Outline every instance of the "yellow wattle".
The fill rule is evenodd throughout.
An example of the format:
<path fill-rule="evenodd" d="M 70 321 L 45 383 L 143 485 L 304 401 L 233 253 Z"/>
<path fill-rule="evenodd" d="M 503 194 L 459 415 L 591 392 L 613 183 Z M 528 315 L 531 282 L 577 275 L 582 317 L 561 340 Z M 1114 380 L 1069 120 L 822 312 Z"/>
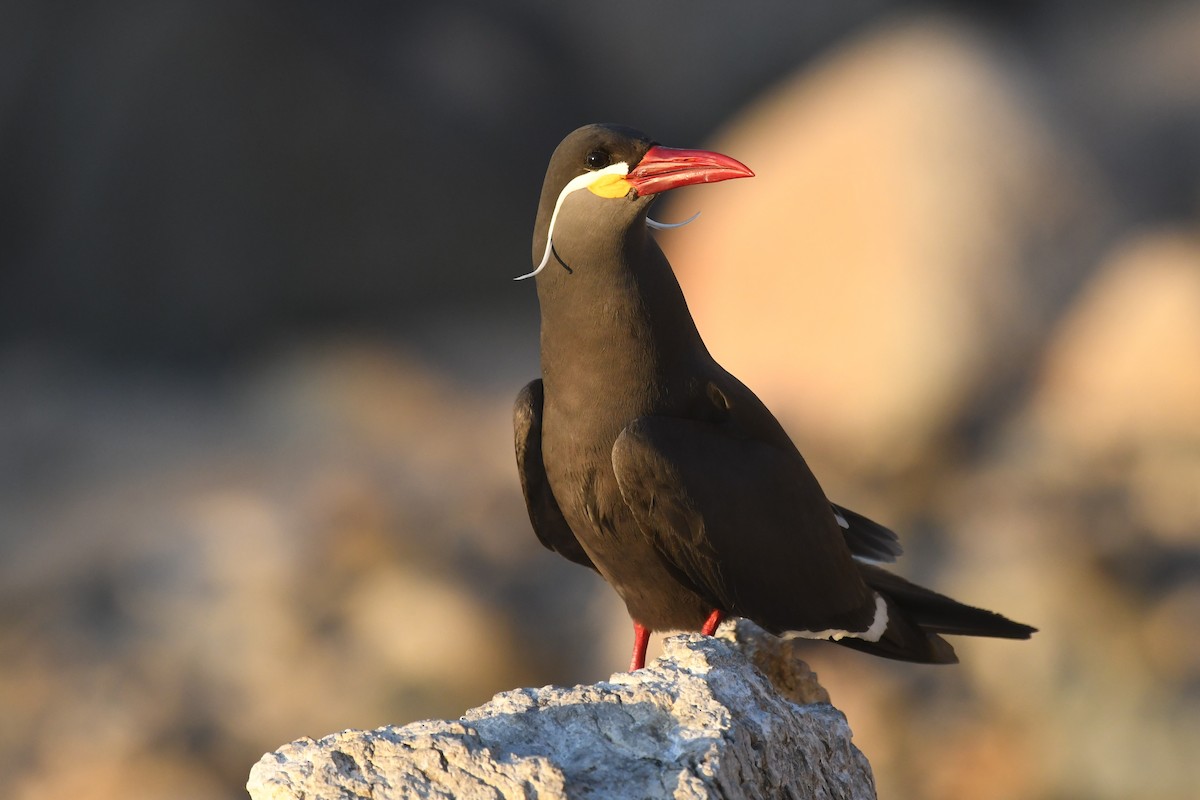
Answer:
<path fill-rule="evenodd" d="M 619 198 L 624 196 L 633 188 L 625 176 L 613 174 L 601 176 L 586 187 L 595 195 L 606 198 Z"/>

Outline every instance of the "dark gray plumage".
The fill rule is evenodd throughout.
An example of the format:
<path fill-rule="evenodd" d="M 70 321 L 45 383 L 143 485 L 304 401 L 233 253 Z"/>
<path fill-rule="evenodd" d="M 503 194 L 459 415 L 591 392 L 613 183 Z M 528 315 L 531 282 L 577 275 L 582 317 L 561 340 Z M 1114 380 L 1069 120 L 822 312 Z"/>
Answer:
<path fill-rule="evenodd" d="M 515 410 L 516 452 L 521 481 L 533 528 L 544 545 L 576 563 L 596 569 L 623 598 L 643 647 L 647 630 L 697 630 L 715 625 L 713 612 L 750 618 L 773 633 L 806 632 L 881 656 L 936 664 L 957 660 L 940 633 L 1027 638 L 1034 629 L 915 586 L 869 562 L 894 561 L 900 550 L 894 533 L 860 515 L 830 503 L 803 458 L 774 416 L 750 390 L 713 360 L 698 333 L 672 269 L 647 229 L 646 214 L 656 194 L 676 186 L 752 175 L 745 167 L 717 154 L 659 148 L 639 132 L 617 126 L 591 125 L 573 132 L 556 148 L 546 176 L 533 239 L 541 317 L 541 378 L 520 393 Z"/>

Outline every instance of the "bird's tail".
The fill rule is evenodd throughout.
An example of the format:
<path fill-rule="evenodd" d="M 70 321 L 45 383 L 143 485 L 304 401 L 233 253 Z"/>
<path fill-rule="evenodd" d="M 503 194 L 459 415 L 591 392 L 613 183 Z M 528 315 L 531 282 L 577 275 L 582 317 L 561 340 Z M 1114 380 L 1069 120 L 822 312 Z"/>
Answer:
<path fill-rule="evenodd" d="M 868 585 L 887 600 L 889 616 L 886 630 L 877 642 L 847 637 L 838 641 L 842 645 L 883 657 L 925 663 L 954 663 L 958 660 L 951 645 L 938 634 L 945 634 L 1018 639 L 1028 639 L 1036 629 L 993 612 L 967 605 L 915 584 L 874 565 L 859 564 L 862 576 Z"/>

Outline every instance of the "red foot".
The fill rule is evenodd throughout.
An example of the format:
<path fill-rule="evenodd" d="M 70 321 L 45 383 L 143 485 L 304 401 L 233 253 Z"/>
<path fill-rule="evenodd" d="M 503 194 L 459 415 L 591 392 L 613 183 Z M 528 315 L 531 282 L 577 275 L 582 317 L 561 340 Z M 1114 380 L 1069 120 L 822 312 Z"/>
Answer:
<path fill-rule="evenodd" d="M 701 628 L 701 634 L 709 636 L 713 636 L 716 630 L 723 618 L 723 613 L 718 609 L 714 609 L 710 614 L 706 621 Z"/>
<path fill-rule="evenodd" d="M 651 631 L 636 621 L 634 623 L 634 644 L 632 658 L 630 667 L 630 671 L 635 671 L 644 668 L 649 639 Z"/>

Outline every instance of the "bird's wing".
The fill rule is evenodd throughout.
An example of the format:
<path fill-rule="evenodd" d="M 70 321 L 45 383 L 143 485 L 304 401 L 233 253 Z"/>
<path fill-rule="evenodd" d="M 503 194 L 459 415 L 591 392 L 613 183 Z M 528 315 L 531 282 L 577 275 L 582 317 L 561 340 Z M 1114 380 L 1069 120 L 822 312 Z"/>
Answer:
<path fill-rule="evenodd" d="M 531 523 L 538 538 L 545 547 L 578 564 L 595 569 L 594 564 L 579 543 L 564 517 L 548 482 L 543 461 L 541 428 L 543 401 L 543 384 L 538 378 L 526 385 L 518 395 L 514 408 L 515 451 L 521 486 Z"/>
<path fill-rule="evenodd" d="M 718 367 L 712 380 L 707 387 L 707 394 L 716 411 L 715 419 L 728 418 L 748 436 L 796 454 L 806 475 L 808 470 L 784 429 L 758 397 L 734 376 Z M 902 552 L 896 533 L 859 514 L 836 504 L 830 504 L 834 518 L 843 532 L 846 544 L 853 556 L 863 561 L 878 563 L 892 563 Z"/>
<path fill-rule="evenodd" d="M 860 560 L 876 563 L 893 563 L 902 552 L 898 537 L 893 531 L 857 513 L 836 504 L 831 504 L 837 522 L 843 530 L 846 543 L 853 556 Z"/>
<path fill-rule="evenodd" d="M 653 539 L 663 558 L 686 578 L 696 592 L 725 612 L 751 618 L 771 631 L 864 631 L 874 621 L 875 595 L 862 581 L 827 499 L 800 457 L 770 444 L 732 434 L 719 424 L 686 419 L 648 416 L 629 423 L 613 448 L 613 467 L 622 496 L 645 534 Z"/>

